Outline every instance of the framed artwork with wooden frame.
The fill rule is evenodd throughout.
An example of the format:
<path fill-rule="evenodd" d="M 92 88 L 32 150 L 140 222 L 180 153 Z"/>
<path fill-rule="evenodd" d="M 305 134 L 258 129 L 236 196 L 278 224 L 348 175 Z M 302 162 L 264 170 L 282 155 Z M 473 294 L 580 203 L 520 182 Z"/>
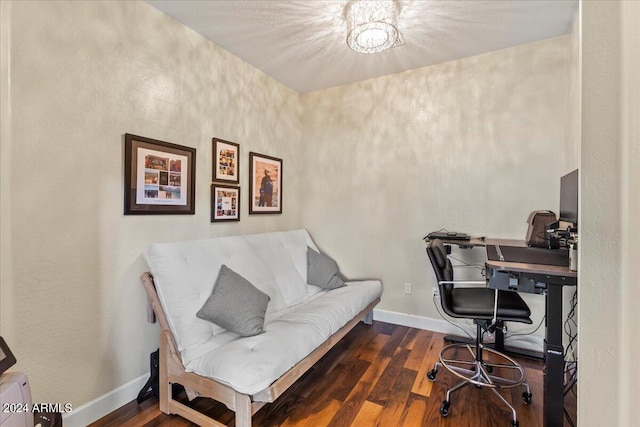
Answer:
<path fill-rule="evenodd" d="M 240 221 L 240 187 L 236 187 L 214 184 L 211 185 L 211 222 L 226 221 Z"/>
<path fill-rule="evenodd" d="M 249 189 L 250 199 L 249 214 L 281 214 L 283 195 L 282 189 L 283 177 L 283 163 L 281 159 L 253 152 L 249 152 Z"/>
<path fill-rule="evenodd" d="M 216 138 L 212 138 L 213 152 L 213 174 L 212 181 L 221 181 L 239 184 L 239 168 L 240 164 L 239 151 L 239 144 Z"/>
<path fill-rule="evenodd" d="M 153 139 L 125 133 L 124 215 L 190 214 L 195 214 L 195 173 L 196 149 Z"/>

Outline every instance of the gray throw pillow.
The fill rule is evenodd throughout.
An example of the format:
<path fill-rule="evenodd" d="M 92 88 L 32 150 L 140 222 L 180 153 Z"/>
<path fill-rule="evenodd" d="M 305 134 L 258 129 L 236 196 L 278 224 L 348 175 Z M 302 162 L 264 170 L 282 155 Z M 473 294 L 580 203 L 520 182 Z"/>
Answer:
<path fill-rule="evenodd" d="M 316 252 L 313 248 L 307 247 L 307 283 L 313 285 L 326 289 L 335 289 L 345 286 L 344 282 L 338 274 L 339 270 L 336 262 L 331 258 L 324 254 Z"/>
<path fill-rule="evenodd" d="M 212 293 L 196 315 L 197 317 L 211 322 L 242 336 L 252 336 L 262 333 L 264 324 L 266 310 L 270 297 L 258 289 L 247 280 L 226 266 L 222 265 Z"/>

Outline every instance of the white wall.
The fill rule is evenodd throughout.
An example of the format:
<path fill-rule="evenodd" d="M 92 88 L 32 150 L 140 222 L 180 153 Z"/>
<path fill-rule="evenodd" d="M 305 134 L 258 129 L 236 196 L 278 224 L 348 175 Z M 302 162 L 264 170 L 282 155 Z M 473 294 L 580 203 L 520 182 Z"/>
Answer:
<path fill-rule="evenodd" d="M 579 299 L 579 380 L 578 423 L 585 426 L 617 425 L 622 426 L 636 425 L 640 415 L 637 397 L 637 386 L 640 381 L 640 371 L 636 359 L 640 347 L 637 330 L 640 319 L 637 307 L 640 296 L 638 285 L 640 252 L 637 243 L 640 232 L 638 217 L 640 202 L 638 165 L 640 160 L 640 37 L 637 24 L 640 20 L 640 4 L 632 1 L 614 2 L 581 2 L 582 50 L 582 120 L 580 234 Z"/>
<path fill-rule="evenodd" d="M 145 266 L 140 254 L 153 242 L 299 227 L 298 167 L 301 110 L 299 95 L 143 2 L 2 2 L 2 127 L 1 164 L 2 332 L 19 360 L 17 368 L 28 372 L 35 402 L 71 402 L 75 408 L 148 372 L 148 354 L 157 347 L 158 326 L 146 324 L 146 300 L 138 279 Z M 127 132 L 197 148 L 196 214 L 180 216 L 123 216 L 123 134 Z M 211 140 L 214 136 L 241 144 L 242 221 L 234 224 L 210 224 Z M 249 150 L 284 158 L 284 214 L 248 216 L 247 203 Z"/>
<path fill-rule="evenodd" d="M 585 426 L 620 425 L 618 381 L 621 377 L 620 316 L 621 291 L 620 260 L 621 213 L 620 208 L 620 90 L 620 7 L 615 2 L 583 2 L 581 6 L 582 48 L 582 109 L 581 186 L 579 266 L 579 382 L 578 423 Z M 596 376 L 596 372 L 606 372 L 606 375 Z"/>
<path fill-rule="evenodd" d="M 308 228 L 322 249 L 337 259 L 343 272 L 350 277 L 376 277 L 384 280 L 384 293 L 380 309 L 434 318 L 440 318 L 431 302 L 431 290 L 435 281 L 428 262 L 422 237 L 429 232 L 443 228 L 494 237 L 523 238 L 527 228 L 526 220 L 530 211 L 537 209 L 558 209 L 559 179 L 565 172 L 566 119 L 568 112 L 567 53 L 570 37 L 566 36 L 519 47 L 302 95 L 304 105 L 302 166 L 301 223 Z M 535 311 L 534 321 L 540 321 L 544 312 L 543 298 L 536 296 L 527 296 Z M 413 283 L 413 295 L 404 295 L 404 282 Z M 459 253 L 482 262 L 481 254 Z"/>
<path fill-rule="evenodd" d="M 566 122 L 566 139 L 564 159 L 564 174 L 580 168 L 581 124 L 581 84 L 580 51 L 580 14 L 579 7 L 575 8 L 573 22 L 568 35 L 566 70 L 567 91 L 566 96 L 568 96 Z M 565 319 L 571 312 L 573 299 L 578 289 L 577 285 L 563 288 L 564 310 L 563 315 Z M 573 347 L 567 348 L 571 340 L 569 334 L 565 333 L 563 337 L 563 342 L 567 351 L 567 360 L 573 361 L 577 360 L 577 342 L 573 340 Z M 576 333 L 576 329 L 574 323 L 569 323 L 572 335 Z M 578 306 L 574 312 L 574 319 L 577 323 Z"/>
<path fill-rule="evenodd" d="M 577 7 L 575 11 L 572 25 L 568 36 L 570 41 L 566 44 L 567 50 L 566 72 L 567 90 L 566 94 L 568 97 L 566 119 L 566 140 L 564 157 L 565 163 L 565 170 L 567 174 L 580 166 L 581 118 L 581 80 L 580 47 L 580 21 L 579 8 Z"/>
<path fill-rule="evenodd" d="M 637 403 L 637 390 L 640 383 L 640 367 L 636 358 L 640 351 L 640 341 L 637 327 L 640 323 L 640 312 L 637 305 L 640 300 L 640 288 L 638 284 L 640 276 L 640 246 L 637 241 L 640 236 L 640 221 L 637 216 L 640 211 L 640 25 L 640 2 L 626 0 L 621 7 L 622 23 L 621 29 L 622 37 L 622 76 L 621 80 L 622 88 L 622 150 L 620 155 L 622 159 L 621 172 L 622 177 L 621 190 L 622 211 L 621 262 L 622 266 L 621 277 L 622 286 L 621 305 L 621 332 L 620 336 L 621 356 L 621 375 L 619 394 L 622 398 L 620 408 L 621 415 L 620 419 L 621 425 L 632 425 L 640 419 L 640 407 Z"/>

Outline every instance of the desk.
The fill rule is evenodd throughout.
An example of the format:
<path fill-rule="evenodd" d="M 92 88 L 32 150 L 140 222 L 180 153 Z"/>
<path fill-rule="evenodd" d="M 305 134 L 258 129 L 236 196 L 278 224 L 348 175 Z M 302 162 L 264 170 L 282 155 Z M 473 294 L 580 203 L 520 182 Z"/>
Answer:
<path fill-rule="evenodd" d="M 488 287 L 495 289 L 540 294 L 545 296 L 546 329 L 544 354 L 545 360 L 545 369 L 543 389 L 544 395 L 544 427 L 563 427 L 564 381 L 563 312 L 563 286 L 577 286 L 577 272 L 569 270 L 568 266 L 559 266 L 518 262 L 496 261 L 488 259 L 486 263 Z M 472 238 L 466 241 L 453 240 L 444 241 L 450 245 L 457 245 L 463 248 L 496 245 L 526 247 L 526 243 L 520 240 L 486 239 Z"/>

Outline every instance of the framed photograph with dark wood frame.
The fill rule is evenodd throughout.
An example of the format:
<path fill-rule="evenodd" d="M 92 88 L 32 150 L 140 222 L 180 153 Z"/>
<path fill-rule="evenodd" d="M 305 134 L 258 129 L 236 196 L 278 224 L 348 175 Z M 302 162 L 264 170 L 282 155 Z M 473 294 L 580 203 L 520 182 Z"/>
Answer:
<path fill-rule="evenodd" d="M 211 185 L 211 222 L 226 221 L 240 221 L 240 187 L 236 187 L 214 184 Z"/>
<path fill-rule="evenodd" d="M 195 177 L 196 149 L 153 139 L 125 133 L 125 168 L 124 191 L 124 215 L 180 214 L 195 214 Z"/>
<path fill-rule="evenodd" d="M 239 151 L 239 144 L 216 138 L 212 138 L 213 152 L 213 174 L 212 181 L 222 181 L 232 183 L 239 183 L 239 168 L 240 164 Z"/>
<path fill-rule="evenodd" d="M 281 214 L 283 195 L 282 189 L 283 177 L 283 163 L 281 159 L 261 154 L 249 152 L 249 187 L 250 199 L 249 214 Z"/>

